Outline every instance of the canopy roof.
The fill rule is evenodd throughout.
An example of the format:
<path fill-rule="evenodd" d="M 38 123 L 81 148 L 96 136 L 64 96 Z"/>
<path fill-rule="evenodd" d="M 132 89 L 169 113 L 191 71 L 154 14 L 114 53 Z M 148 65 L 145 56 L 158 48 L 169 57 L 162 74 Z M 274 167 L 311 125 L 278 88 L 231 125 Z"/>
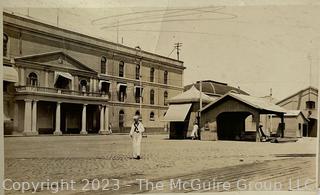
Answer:
<path fill-rule="evenodd" d="M 263 98 L 255 97 L 247 95 L 233 93 L 231 92 L 219 98 L 202 109 L 201 111 L 204 111 L 208 109 L 212 106 L 218 104 L 222 100 L 229 97 L 233 98 L 243 103 L 260 110 L 262 111 L 266 111 L 272 113 L 286 113 L 287 111 L 283 108 Z"/>
<path fill-rule="evenodd" d="M 200 95 L 201 93 L 202 102 L 204 103 L 208 103 L 213 102 L 216 98 L 211 97 L 205 94 L 206 93 L 202 93 L 195 87 L 193 85 L 190 89 L 168 100 L 168 103 L 186 103 L 199 102 L 200 100 Z"/>
<path fill-rule="evenodd" d="M 185 119 L 192 105 L 191 103 L 186 103 L 188 104 L 177 104 L 169 105 L 169 108 L 164 117 L 164 121 L 169 121 L 173 122 L 173 121 L 177 122 L 181 122 L 185 121 Z"/>
<path fill-rule="evenodd" d="M 4 81 L 13 82 L 18 82 L 18 74 L 17 70 L 12 67 L 7 66 L 3 66 L 3 79 Z"/>

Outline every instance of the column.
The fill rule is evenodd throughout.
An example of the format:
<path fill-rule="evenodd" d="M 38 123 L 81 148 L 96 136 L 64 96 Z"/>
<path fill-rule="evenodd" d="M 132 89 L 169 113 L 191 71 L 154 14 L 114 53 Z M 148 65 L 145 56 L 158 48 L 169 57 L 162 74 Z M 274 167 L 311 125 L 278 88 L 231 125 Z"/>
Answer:
<path fill-rule="evenodd" d="M 89 92 L 93 92 L 93 80 L 94 79 L 90 78 L 89 85 Z"/>
<path fill-rule="evenodd" d="M 106 106 L 102 105 L 99 107 L 101 108 L 100 111 L 100 127 L 99 134 L 100 134 L 104 135 L 108 133 L 107 128 L 109 126 L 105 126 L 105 107 Z"/>
<path fill-rule="evenodd" d="M 97 80 L 95 79 L 93 79 L 93 92 L 97 92 Z"/>
<path fill-rule="evenodd" d="M 38 134 L 37 127 L 37 100 L 34 100 L 32 106 L 32 126 L 31 124 L 32 128 L 32 134 L 36 135 Z"/>
<path fill-rule="evenodd" d="M 61 102 L 57 102 L 56 110 L 56 114 L 55 127 L 54 135 L 62 135 L 62 133 L 60 129 L 60 124 L 61 116 L 60 112 Z"/>
<path fill-rule="evenodd" d="M 104 122 L 105 126 L 105 130 L 109 133 L 110 133 L 109 130 L 109 110 L 108 106 L 105 106 L 104 109 L 104 120 L 105 118 Z"/>
<path fill-rule="evenodd" d="M 24 135 L 32 135 L 31 128 L 31 121 L 32 111 L 31 113 L 32 105 L 32 100 L 28 99 L 23 100 L 25 101 L 24 119 Z"/>
<path fill-rule="evenodd" d="M 48 71 L 45 70 L 44 73 L 45 71 L 45 84 L 44 84 L 47 89 L 49 87 L 48 80 L 49 76 L 48 75 Z"/>
<path fill-rule="evenodd" d="M 80 134 L 84 135 L 88 134 L 86 128 L 86 108 L 87 104 L 83 104 L 82 117 L 82 125 L 81 129 Z"/>
<path fill-rule="evenodd" d="M 20 81 L 20 85 L 23 86 L 25 85 L 25 71 L 24 67 L 21 67 L 20 70 L 20 79 L 19 77 Z"/>

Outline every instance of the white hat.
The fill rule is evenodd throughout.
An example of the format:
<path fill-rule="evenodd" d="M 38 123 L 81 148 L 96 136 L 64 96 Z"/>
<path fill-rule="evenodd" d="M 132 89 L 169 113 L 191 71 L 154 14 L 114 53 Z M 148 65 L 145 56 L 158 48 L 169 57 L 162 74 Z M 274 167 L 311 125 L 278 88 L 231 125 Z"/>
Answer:
<path fill-rule="evenodd" d="M 135 119 L 139 119 L 139 117 L 140 116 L 136 115 L 132 118 Z"/>

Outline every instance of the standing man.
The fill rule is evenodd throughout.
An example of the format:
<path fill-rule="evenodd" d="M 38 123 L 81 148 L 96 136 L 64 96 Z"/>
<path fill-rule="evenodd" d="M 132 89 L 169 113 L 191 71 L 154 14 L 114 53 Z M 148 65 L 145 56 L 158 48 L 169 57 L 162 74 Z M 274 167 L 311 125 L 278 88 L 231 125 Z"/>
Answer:
<path fill-rule="evenodd" d="M 133 117 L 134 121 L 134 122 L 131 127 L 130 136 L 132 138 L 133 148 L 133 158 L 138 160 L 140 159 L 140 155 L 141 145 L 142 134 L 145 130 L 144 126 L 143 126 L 142 122 L 139 121 L 139 115 L 138 117 L 137 115 Z"/>
<path fill-rule="evenodd" d="M 198 139 L 198 133 L 199 127 L 196 122 L 194 122 L 193 131 L 192 129 L 191 136 L 192 140 L 196 139 L 197 137 Z"/>

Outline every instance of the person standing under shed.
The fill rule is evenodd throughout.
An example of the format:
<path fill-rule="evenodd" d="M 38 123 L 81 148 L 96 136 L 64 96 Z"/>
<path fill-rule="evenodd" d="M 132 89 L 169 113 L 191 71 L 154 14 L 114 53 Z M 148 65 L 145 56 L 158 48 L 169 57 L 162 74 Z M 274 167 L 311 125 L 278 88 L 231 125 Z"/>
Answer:
<path fill-rule="evenodd" d="M 132 137 L 133 149 L 133 158 L 138 160 L 140 159 L 141 143 L 142 138 L 142 134 L 145 130 L 144 126 L 143 126 L 142 122 L 139 121 L 139 115 L 138 117 L 137 115 L 133 117 L 134 121 L 131 127 L 130 134 L 131 139 Z"/>
<path fill-rule="evenodd" d="M 194 121 L 193 131 L 192 129 L 191 136 L 192 140 L 199 138 L 198 137 L 198 133 L 199 127 L 197 123 L 195 122 Z"/>

